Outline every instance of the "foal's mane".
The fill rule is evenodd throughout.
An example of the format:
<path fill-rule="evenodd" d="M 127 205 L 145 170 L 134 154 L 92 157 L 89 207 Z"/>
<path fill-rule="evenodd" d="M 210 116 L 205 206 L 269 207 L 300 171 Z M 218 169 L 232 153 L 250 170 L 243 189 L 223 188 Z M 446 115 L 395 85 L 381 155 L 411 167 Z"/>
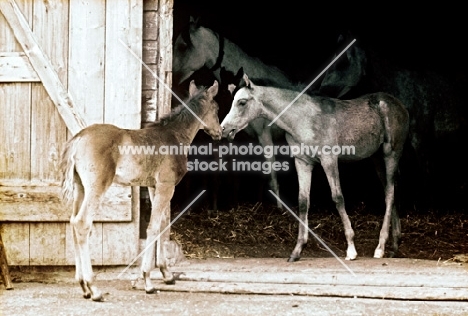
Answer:
<path fill-rule="evenodd" d="M 303 89 L 300 86 L 292 84 L 288 85 L 280 84 L 275 81 L 268 78 L 249 78 L 249 80 L 251 80 L 254 85 L 259 86 L 271 87 L 283 89 L 286 89 L 295 91 L 299 92 Z M 246 87 L 245 81 L 241 80 L 236 87 L 233 92 L 233 96 L 240 89 L 244 87 Z"/>
<path fill-rule="evenodd" d="M 166 114 L 157 121 L 146 124 L 145 128 L 150 128 L 160 126 L 166 126 L 174 122 L 181 122 L 179 123 L 187 122 L 194 117 L 184 104 L 180 104 L 172 109 L 170 113 Z M 203 106 L 203 99 L 206 99 L 206 94 L 204 93 L 207 89 L 207 87 L 202 87 L 195 95 L 185 100 L 184 103 L 195 113 L 200 113 L 199 109 Z"/>

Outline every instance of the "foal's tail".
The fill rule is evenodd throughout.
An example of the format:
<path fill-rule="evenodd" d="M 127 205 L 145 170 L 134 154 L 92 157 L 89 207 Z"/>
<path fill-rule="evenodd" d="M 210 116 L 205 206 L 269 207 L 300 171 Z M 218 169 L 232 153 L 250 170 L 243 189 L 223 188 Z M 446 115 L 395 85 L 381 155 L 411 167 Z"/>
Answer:
<path fill-rule="evenodd" d="M 81 137 L 75 135 L 66 145 L 62 154 L 61 167 L 62 176 L 62 180 L 61 184 L 62 188 L 62 201 L 68 206 L 73 200 L 73 193 L 75 178 L 75 176 L 79 176 L 75 172 L 75 157 L 77 146 Z"/>

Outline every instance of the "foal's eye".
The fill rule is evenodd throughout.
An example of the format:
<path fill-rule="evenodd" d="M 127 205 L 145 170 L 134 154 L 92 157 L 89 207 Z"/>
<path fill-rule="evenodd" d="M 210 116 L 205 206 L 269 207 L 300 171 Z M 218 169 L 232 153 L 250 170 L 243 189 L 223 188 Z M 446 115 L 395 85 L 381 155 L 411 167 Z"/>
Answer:
<path fill-rule="evenodd" d="M 247 100 L 246 99 L 242 99 L 238 101 L 238 105 L 241 106 L 245 106 L 247 104 Z"/>

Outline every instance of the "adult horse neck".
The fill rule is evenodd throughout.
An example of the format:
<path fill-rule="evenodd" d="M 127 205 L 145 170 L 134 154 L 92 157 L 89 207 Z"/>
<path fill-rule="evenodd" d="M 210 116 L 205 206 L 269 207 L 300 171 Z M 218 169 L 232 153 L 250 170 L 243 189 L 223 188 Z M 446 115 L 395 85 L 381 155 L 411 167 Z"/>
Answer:
<path fill-rule="evenodd" d="M 280 86 L 289 86 L 293 84 L 286 74 L 275 66 L 267 65 L 258 58 L 250 56 L 237 45 L 228 39 L 208 28 L 200 26 L 196 22 L 192 20 L 186 29 L 185 28 L 177 38 L 174 45 L 173 70 L 175 82 L 179 84 L 186 80 L 196 71 L 204 67 L 210 69 L 218 80 L 220 80 L 220 70 L 223 66 L 227 71 L 236 72 L 243 67 L 245 72 L 249 73 L 251 78 L 267 78 L 273 82 Z"/>
<path fill-rule="evenodd" d="M 242 68 L 254 78 L 263 79 L 268 79 L 272 84 L 282 87 L 290 87 L 294 85 L 290 79 L 278 68 L 274 66 L 267 65 L 259 59 L 250 56 L 237 45 L 228 39 L 208 28 L 201 26 L 191 18 L 190 24 L 181 33 L 177 38 L 174 45 L 173 68 L 174 79 L 177 84 L 180 84 L 192 76 L 194 73 L 203 69 L 209 69 L 218 80 L 221 80 L 221 69 L 227 72 L 235 73 Z M 259 142 L 262 146 L 272 146 L 274 139 L 280 139 L 284 136 L 284 132 L 275 125 L 269 126 L 269 122 L 263 118 L 259 118 L 249 123 L 245 131 L 249 136 L 257 138 Z M 275 193 L 279 194 L 279 190 L 276 171 L 273 170 L 270 174 L 270 180 L 269 185 Z M 271 164 L 275 161 L 274 157 L 266 158 Z M 230 82 L 222 82 L 225 88 Z M 281 208 L 282 206 L 278 201 L 277 206 Z"/>

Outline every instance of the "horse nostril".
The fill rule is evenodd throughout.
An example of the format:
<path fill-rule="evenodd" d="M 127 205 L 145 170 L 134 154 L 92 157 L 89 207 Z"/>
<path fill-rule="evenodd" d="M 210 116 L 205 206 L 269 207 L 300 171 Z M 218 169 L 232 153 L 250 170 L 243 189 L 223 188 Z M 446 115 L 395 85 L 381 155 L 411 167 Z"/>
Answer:
<path fill-rule="evenodd" d="M 223 132 L 225 129 L 225 127 L 224 126 L 221 127 L 222 129 Z"/>

